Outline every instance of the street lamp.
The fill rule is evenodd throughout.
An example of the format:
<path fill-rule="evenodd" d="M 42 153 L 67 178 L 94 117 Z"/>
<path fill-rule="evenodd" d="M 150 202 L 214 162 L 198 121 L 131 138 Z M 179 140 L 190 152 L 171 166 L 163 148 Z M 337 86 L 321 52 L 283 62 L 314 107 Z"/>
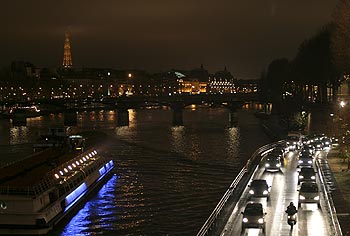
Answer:
<path fill-rule="evenodd" d="M 340 101 L 339 105 L 343 108 L 343 106 L 344 108 L 346 104 L 345 101 Z"/>

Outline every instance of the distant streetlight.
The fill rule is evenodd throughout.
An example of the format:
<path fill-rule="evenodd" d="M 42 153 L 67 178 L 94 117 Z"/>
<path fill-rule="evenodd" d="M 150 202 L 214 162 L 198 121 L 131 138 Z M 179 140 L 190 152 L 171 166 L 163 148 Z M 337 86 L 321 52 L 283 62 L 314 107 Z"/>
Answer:
<path fill-rule="evenodd" d="M 132 76 L 132 74 L 130 72 L 128 75 L 128 78 L 131 78 Z"/>
<path fill-rule="evenodd" d="M 339 103 L 342 108 L 345 107 L 346 103 L 344 101 L 340 101 L 340 103 Z"/>

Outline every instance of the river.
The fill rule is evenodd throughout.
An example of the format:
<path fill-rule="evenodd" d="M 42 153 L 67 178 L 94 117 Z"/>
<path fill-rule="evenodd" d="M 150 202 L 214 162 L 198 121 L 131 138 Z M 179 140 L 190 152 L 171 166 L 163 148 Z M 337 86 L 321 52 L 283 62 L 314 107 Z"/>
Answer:
<path fill-rule="evenodd" d="M 89 112 L 79 113 L 77 126 L 68 128 L 71 133 L 87 130 L 97 130 L 106 132 L 113 137 L 114 141 L 103 153 L 113 158 L 116 164 L 115 173 L 102 187 L 95 192 L 68 217 L 49 234 L 54 236 L 93 235 L 195 235 L 203 224 L 230 184 L 252 153 L 259 147 L 270 141 L 263 132 L 258 121 L 254 116 L 255 109 L 243 109 L 238 112 L 238 127 L 230 129 L 228 119 L 229 115 L 227 110 L 222 108 L 192 107 L 183 111 L 184 127 L 172 127 L 172 111 L 167 109 L 149 109 L 129 110 L 130 125 L 126 127 L 117 127 L 116 122 L 117 113 L 113 111 Z M 63 126 L 63 116 L 61 114 L 27 119 L 27 126 L 12 127 L 8 120 L 0 120 L 0 143 L 2 154 L 0 159 L 1 163 L 13 161 L 31 152 L 31 145 L 40 134 L 46 132 L 48 127 Z"/>

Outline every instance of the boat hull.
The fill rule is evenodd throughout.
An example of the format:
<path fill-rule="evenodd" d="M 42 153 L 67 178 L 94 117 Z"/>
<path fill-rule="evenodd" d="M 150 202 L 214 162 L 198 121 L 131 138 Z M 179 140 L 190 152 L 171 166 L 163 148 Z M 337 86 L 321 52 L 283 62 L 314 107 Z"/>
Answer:
<path fill-rule="evenodd" d="M 77 186 L 60 197 L 54 202 L 43 209 L 37 212 L 21 214 L 16 213 L 7 215 L 5 209 L 0 210 L 0 235 L 41 235 L 46 234 L 53 229 L 54 225 L 58 224 L 63 218 L 77 206 L 79 202 L 83 201 L 88 194 L 103 184 L 110 176 L 114 167 L 114 162 L 109 160 L 90 174 Z M 4 201 L 11 196 L 0 195 L 0 202 Z"/>

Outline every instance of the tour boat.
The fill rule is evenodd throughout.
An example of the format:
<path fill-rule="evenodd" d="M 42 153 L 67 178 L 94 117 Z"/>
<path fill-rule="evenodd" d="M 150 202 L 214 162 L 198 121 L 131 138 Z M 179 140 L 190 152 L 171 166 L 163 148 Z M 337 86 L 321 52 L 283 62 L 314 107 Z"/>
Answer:
<path fill-rule="evenodd" d="M 71 151 L 67 153 L 58 148 L 51 148 L 34 154 L 30 157 L 19 161 L 12 165 L 1 168 L 0 175 L 0 234 L 7 235 L 38 235 L 47 234 L 70 210 L 90 192 L 99 185 L 110 175 L 114 165 L 113 160 L 104 157 L 94 149 L 83 152 Z"/>

